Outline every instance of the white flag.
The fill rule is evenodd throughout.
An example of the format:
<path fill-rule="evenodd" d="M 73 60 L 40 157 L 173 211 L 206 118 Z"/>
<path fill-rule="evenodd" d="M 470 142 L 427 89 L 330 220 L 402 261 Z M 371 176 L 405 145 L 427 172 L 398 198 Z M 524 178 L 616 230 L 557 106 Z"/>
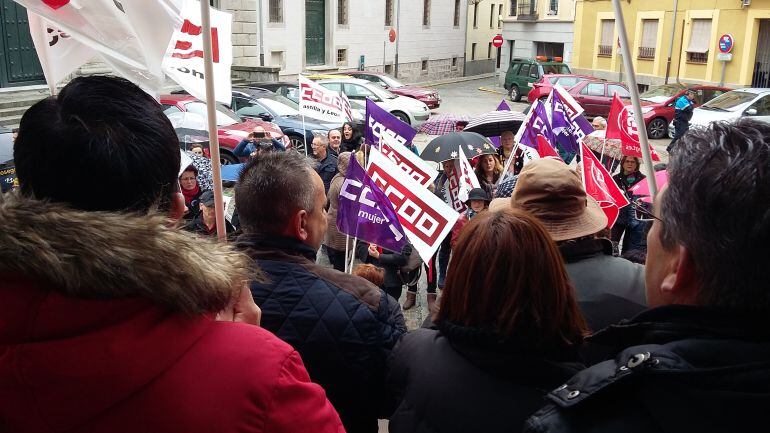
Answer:
<path fill-rule="evenodd" d="M 300 75 L 299 78 L 300 96 L 299 111 L 307 116 L 326 121 L 341 123 L 352 120 L 352 115 L 349 101 L 346 95 L 327 89 L 320 85 Z"/>
<path fill-rule="evenodd" d="M 398 139 L 388 134 L 380 134 L 380 151 L 397 166 L 400 168 L 421 185 L 425 187 L 429 186 L 438 176 L 438 171 L 412 152 L 412 151 L 398 141 Z"/>
<path fill-rule="evenodd" d="M 200 9 L 200 3 L 196 0 L 186 0 L 181 11 L 181 22 L 174 32 L 168 45 L 163 62 L 163 71 L 192 95 L 202 100 L 206 100 L 204 68 L 204 59 Z M 210 7 L 210 13 L 215 100 L 229 105 L 232 99 L 231 67 L 233 62 L 232 31 L 232 15 Z"/>
<path fill-rule="evenodd" d="M 457 197 L 463 203 L 467 201 L 470 190 L 474 188 L 480 188 L 480 185 L 476 175 L 464 152 L 460 146 L 459 151 L 460 158 L 454 161 L 454 173 L 458 174 L 459 190 Z"/>
<path fill-rule="evenodd" d="M 426 188 L 418 183 L 375 148 L 370 149 L 370 160 L 367 172 L 372 179 L 383 191 L 390 201 L 410 242 L 425 262 L 428 263 L 459 217 L 458 213 L 454 211 L 445 203 Z"/>

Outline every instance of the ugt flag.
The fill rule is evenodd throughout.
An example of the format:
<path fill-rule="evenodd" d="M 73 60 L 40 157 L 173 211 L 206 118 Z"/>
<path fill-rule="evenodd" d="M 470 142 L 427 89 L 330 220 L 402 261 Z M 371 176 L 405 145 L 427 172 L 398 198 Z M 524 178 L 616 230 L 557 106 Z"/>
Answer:
<path fill-rule="evenodd" d="M 366 143 L 375 145 L 379 143 L 382 136 L 387 136 L 404 146 L 409 146 L 417 132 L 409 125 L 400 120 L 390 113 L 377 105 L 368 98 L 366 101 L 366 116 L 365 139 Z"/>
<path fill-rule="evenodd" d="M 345 94 L 330 90 L 300 75 L 299 80 L 300 93 L 299 110 L 302 114 L 318 119 L 331 122 L 342 123 L 352 120 L 352 114 L 349 101 Z"/>
<path fill-rule="evenodd" d="M 340 190 L 338 210 L 336 224 L 340 232 L 382 247 L 391 251 L 400 252 L 406 241 L 406 236 L 390 201 L 354 158 L 350 158 L 350 163 L 346 174 L 346 178 Z"/>
<path fill-rule="evenodd" d="M 386 134 L 382 134 L 379 149 L 384 155 L 416 181 L 427 188 L 438 176 L 438 171 L 408 149 L 396 141 L 396 139 Z"/>
<path fill-rule="evenodd" d="M 389 199 L 410 242 L 424 261 L 428 262 L 435 253 L 442 241 L 453 227 L 459 215 L 440 199 L 401 170 L 373 146 L 370 151 L 370 160 L 367 172 Z"/>
<path fill-rule="evenodd" d="M 581 158 L 583 179 L 586 193 L 595 199 L 601 207 L 608 219 L 608 227 L 612 227 L 616 221 L 619 214 L 619 209 L 630 204 L 628 199 L 612 179 L 610 174 L 586 145 L 581 142 Z"/>
<path fill-rule="evenodd" d="M 606 139 L 621 139 L 621 154 L 642 158 L 641 147 L 636 123 L 629 111 L 629 106 L 624 104 L 615 92 L 611 105 L 607 121 L 607 128 L 605 134 Z M 651 157 L 653 161 L 659 161 L 661 160 L 650 144 Z"/>

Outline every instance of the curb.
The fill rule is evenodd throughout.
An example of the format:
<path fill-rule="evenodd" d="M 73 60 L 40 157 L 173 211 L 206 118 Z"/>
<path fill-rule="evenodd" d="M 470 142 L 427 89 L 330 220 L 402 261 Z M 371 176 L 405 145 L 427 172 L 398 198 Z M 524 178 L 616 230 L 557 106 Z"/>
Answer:
<path fill-rule="evenodd" d="M 486 92 L 498 94 L 506 96 L 508 95 L 507 92 L 506 92 L 491 88 L 482 86 L 483 87 L 479 87 L 478 90 Z"/>
<path fill-rule="evenodd" d="M 482 74 L 473 76 L 465 77 L 459 77 L 433 81 L 414 83 L 414 85 L 421 86 L 438 86 L 457 83 L 482 79 L 495 77 L 495 73 L 489 73 L 487 74 Z"/>

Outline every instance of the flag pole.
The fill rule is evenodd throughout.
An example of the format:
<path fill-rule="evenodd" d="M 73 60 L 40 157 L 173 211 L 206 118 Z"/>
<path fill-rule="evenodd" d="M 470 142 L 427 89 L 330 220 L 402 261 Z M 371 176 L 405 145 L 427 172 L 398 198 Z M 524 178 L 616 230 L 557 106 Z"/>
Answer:
<path fill-rule="evenodd" d="M 349 267 L 348 273 L 352 274 L 354 261 L 355 259 L 355 251 L 356 247 L 357 239 L 356 237 L 353 238 L 352 251 Z"/>
<path fill-rule="evenodd" d="M 628 40 L 623 13 L 621 9 L 620 0 L 612 0 L 621 45 L 623 65 L 627 73 L 628 86 L 634 109 L 634 119 L 636 123 L 640 144 L 642 156 L 648 172 L 648 181 L 651 194 L 653 198 L 657 195 L 658 190 L 647 134 L 643 117 L 641 104 L 634 70 Z"/>
<path fill-rule="evenodd" d="M 347 273 L 348 258 L 349 250 L 349 235 L 346 234 L 345 247 L 345 255 L 344 268 L 344 272 Z"/>
<path fill-rule="evenodd" d="M 218 239 L 222 241 L 226 240 L 226 226 L 224 214 L 223 191 L 221 173 L 221 166 L 217 124 L 216 119 L 216 101 L 214 87 L 214 75 L 212 55 L 212 49 L 210 15 L 210 7 L 208 1 L 200 1 L 201 11 L 201 21 L 204 56 L 204 70 L 206 97 L 207 116 L 210 145 L 211 163 L 213 175 L 215 207 L 215 215 Z"/>

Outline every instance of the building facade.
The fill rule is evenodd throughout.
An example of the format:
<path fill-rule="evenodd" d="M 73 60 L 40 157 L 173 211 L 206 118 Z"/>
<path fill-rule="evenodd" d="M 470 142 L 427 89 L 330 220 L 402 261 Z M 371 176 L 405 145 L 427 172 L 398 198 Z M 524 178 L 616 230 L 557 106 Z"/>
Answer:
<path fill-rule="evenodd" d="M 676 15 L 674 11 L 675 0 L 662 0 L 653 2 L 621 2 L 636 78 L 642 88 L 672 82 L 723 84 L 729 87 L 770 87 L 770 0 L 694 0 L 678 2 Z M 577 48 L 573 56 L 573 69 L 603 78 L 623 81 L 623 75 L 614 10 L 610 0 L 587 1 L 577 0 L 574 41 Z M 734 43 L 728 56 L 720 55 L 720 38 L 728 34 Z"/>
<path fill-rule="evenodd" d="M 501 71 L 505 72 L 513 58 L 532 58 L 537 56 L 560 57 L 565 62 L 571 64 L 573 60 L 573 46 L 575 22 L 575 0 L 508 0 L 507 12 L 502 24 L 502 32 L 504 43 L 501 49 Z M 502 85 L 504 77 L 504 72 L 499 79 Z"/>
<path fill-rule="evenodd" d="M 279 66 L 281 78 L 290 79 L 304 72 L 332 73 L 337 70 L 362 69 L 395 73 L 397 68 L 399 78 L 407 82 L 413 82 L 462 76 L 464 58 L 467 0 L 428 0 L 416 1 L 394 0 L 219 0 L 220 8 L 234 13 L 234 64 L 238 66 L 258 66 L 263 55 L 263 66 Z M 390 42 L 391 29 L 396 32 L 396 42 Z M 395 60 L 398 49 L 398 68 Z"/>
<path fill-rule="evenodd" d="M 492 41 L 495 36 L 502 33 L 502 27 L 503 19 L 508 13 L 506 2 L 501 0 L 469 0 L 467 15 L 467 39 L 465 49 L 465 75 L 469 76 L 495 72 L 500 66 L 499 62 L 501 49 L 493 46 Z"/>

